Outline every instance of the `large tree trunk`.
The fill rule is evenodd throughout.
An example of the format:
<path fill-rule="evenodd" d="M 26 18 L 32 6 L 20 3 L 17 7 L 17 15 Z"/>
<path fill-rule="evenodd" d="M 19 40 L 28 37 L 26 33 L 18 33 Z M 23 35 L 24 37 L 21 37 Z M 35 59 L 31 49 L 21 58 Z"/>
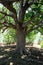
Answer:
<path fill-rule="evenodd" d="M 25 34 L 25 29 L 22 25 L 24 20 L 25 12 L 25 10 L 23 6 L 23 0 L 21 0 L 20 3 L 18 14 L 18 24 L 16 25 L 17 29 L 16 31 L 17 39 L 17 48 L 16 46 L 17 51 L 21 54 L 23 54 L 23 53 L 25 50 L 25 44 L 26 42 L 25 37 L 26 39 Z"/>
<path fill-rule="evenodd" d="M 19 28 L 19 30 L 18 28 L 16 32 L 17 38 L 17 44 L 16 48 L 19 53 L 22 54 L 25 50 L 25 44 L 26 42 L 25 38 L 25 34 L 24 30 Z"/>

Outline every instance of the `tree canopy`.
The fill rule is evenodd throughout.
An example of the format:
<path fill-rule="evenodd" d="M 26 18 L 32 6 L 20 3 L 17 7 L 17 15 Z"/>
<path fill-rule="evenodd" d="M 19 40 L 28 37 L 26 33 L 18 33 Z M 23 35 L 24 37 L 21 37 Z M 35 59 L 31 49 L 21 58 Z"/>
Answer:
<path fill-rule="evenodd" d="M 22 16 L 21 17 L 23 18 L 23 14 L 25 9 L 25 16 L 24 16 L 24 21 L 22 21 L 22 19 L 21 19 L 21 24 L 23 24 L 22 27 L 26 27 L 27 28 L 27 32 L 29 31 L 30 33 L 32 30 L 36 30 L 37 29 L 38 31 L 41 31 L 43 33 L 41 30 L 41 29 L 43 29 L 43 1 L 41 0 L 41 1 L 40 0 L 36 0 L 36 1 L 34 0 L 35 1 L 27 0 L 26 1 L 24 0 L 24 1 L 21 1 L 21 0 L 0 0 L 0 3 L 3 4 L 5 6 L 4 8 L 2 7 L 2 9 L 0 9 L 0 28 L 3 28 L 4 27 L 5 29 L 9 27 L 11 27 L 16 29 L 16 25 L 15 25 L 15 22 L 17 23 L 19 23 L 17 19 L 18 19 L 18 18 L 20 15 L 18 15 L 18 12 L 21 13 L 18 11 L 20 6 L 20 2 L 22 2 L 21 7 L 23 3 L 23 7 L 24 9 L 22 10 L 21 14 L 22 14 Z M 14 22 L 15 19 L 15 22 Z M 7 7 L 5 8 L 5 7 Z M 6 8 L 8 8 L 6 9 Z M 14 18 L 12 19 L 12 18 Z M 1 26 L 3 26 L 1 27 Z M 17 1 L 17 2 L 16 2 Z M 4 20 L 3 19 L 4 19 Z"/>

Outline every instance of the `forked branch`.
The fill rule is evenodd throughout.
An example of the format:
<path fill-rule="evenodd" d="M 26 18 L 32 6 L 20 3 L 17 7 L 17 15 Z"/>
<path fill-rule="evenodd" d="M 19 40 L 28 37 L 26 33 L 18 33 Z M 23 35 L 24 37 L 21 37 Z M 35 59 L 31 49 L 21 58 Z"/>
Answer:
<path fill-rule="evenodd" d="M 0 0 L 1 4 L 3 4 L 8 10 L 12 12 L 12 15 L 15 21 L 16 23 L 17 21 L 17 13 L 15 8 L 13 8 L 13 6 L 12 2 L 5 0 Z"/>

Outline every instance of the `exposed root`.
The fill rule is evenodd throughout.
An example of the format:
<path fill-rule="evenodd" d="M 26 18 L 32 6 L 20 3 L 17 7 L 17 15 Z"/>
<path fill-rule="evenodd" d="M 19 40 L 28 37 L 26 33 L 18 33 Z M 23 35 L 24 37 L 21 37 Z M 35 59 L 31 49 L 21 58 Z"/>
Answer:
<path fill-rule="evenodd" d="M 20 55 L 29 55 L 30 53 L 30 51 L 29 53 L 27 49 L 21 49 L 23 50 L 19 49 L 15 49 L 15 54 Z"/>

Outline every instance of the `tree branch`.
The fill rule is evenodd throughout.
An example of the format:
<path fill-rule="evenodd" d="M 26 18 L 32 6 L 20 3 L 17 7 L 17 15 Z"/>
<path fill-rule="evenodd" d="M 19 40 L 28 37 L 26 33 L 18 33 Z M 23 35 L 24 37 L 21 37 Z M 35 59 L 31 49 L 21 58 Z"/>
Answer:
<path fill-rule="evenodd" d="M 32 26 L 31 27 L 27 32 L 28 33 L 34 30 L 40 28 L 38 27 L 42 27 L 43 26 L 39 24 L 42 23 L 43 25 L 43 22 L 41 21 L 39 22 L 37 22 Z"/>
<path fill-rule="evenodd" d="M 25 27 L 31 24 L 32 24 L 34 23 L 30 20 L 31 21 L 24 22 L 22 26 Z"/>
<path fill-rule="evenodd" d="M 18 23 L 17 17 L 17 13 L 15 9 L 14 7 L 13 9 L 13 5 L 12 2 L 7 1 L 9 2 L 6 1 L 8 0 L 0 0 L 1 1 L 1 5 L 2 3 L 8 10 L 12 12 L 12 15 L 16 23 L 17 21 Z"/>
<path fill-rule="evenodd" d="M 3 23 L 0 23 L 0 25 L 2 25 L 0 28 L 1 29 L 3 30 L 2 33 L 7 29 L 12 27 L 9 26 L 4 24 L 3 26 Z"/>
<path fill-rule="evenodd" d="M 43 6 L 43 3 L 37 2 L 32 1 L 30 2 L 27 1 L 25 4 L 25 6 L 24 7 L 26 11 L 28 8 L 29 7 L 33 4 L 42 4 Z"/>
<path fill-rule="evenodd" d="M 7 21 L 8 26 L 10 26 L 12 28 L 16 29 L 16 25 L 11 24 L 13 23 L 8 23 Z"/>
<path fill-rule="evenodd" d="M 13 16 L 12 14 L 8 14 L 2 11 L 0 11 L 0 13 L 5 15 L 6 16 L 14 17 Z"/>
<path fill-rule="evenodd" d="M 22 24 L 24 20 L 25 10 L 23 6 L 23 4 L 24 0 L 21 0 L 20 3 L 19 7 L 18 18 L 19 22 L 22 22 Z"/>
<path fill-rule="evenodd" d="M 18 2 L 22 0 L 0 0 L 1 3 L 1 1 L 6 2 L 4 1 L 9 2 Z"/>
<path fill-rule="evenodd" d="M 6 26 L 4 27 L 9 27 L 15 29 L 16 29 L 16 26 L 11 23 L 10 23 L 5 20 L 5 22 L 0 22 L 0 25 L 4 25 L 1 27 Z"/>

